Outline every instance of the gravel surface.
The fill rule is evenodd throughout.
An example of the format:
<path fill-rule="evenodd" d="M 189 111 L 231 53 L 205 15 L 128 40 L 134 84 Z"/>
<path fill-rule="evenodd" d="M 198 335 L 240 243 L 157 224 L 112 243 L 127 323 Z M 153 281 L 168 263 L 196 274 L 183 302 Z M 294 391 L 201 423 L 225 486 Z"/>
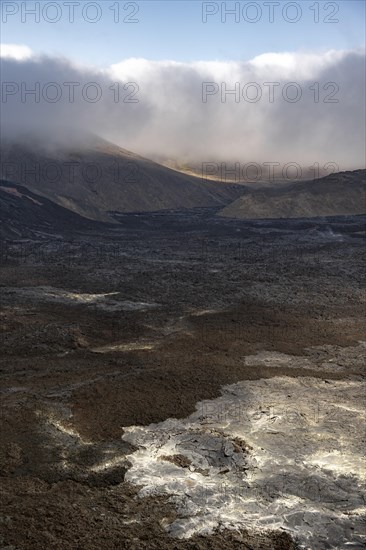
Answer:
<path fill-rule="evenodd" d="M 1 429 L 0 470 L 0 547 L 20 550 L 61 549 L 233 549 L 363 548 L 360 523 L 365 504 L 361 499 L 362 407 L 365 344 L 364 243 L 362 217 L 330 219 L 255 222 L 226 220 L 207 210 L 119 216 L 120 225 L 103 233 L 80 233 L 71 241 L 40 234 L 38 240 L 1 242 L 1 299 L 0 322 Z M 244 416 L 237 424 L 230 403 Z"/>

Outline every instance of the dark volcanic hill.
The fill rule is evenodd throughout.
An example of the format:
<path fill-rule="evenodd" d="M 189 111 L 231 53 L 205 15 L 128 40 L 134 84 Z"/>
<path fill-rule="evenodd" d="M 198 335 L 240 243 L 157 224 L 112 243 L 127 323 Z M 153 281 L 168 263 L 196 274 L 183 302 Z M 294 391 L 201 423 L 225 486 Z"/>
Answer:
<path fill-rule="evenodd" d="M 85 231 L 91 229 L 97 229 L 104 224 L 89 220 L 61 206 L 54 203 L 46 198 L 35 194 L 26 188 L 7 181 L 0 180 L 0 238 L 6 240 L 35 238 L 52 235 L 58 232 L 65 234 L 72 234 L 76 231 Z"/>
<path fill-rule="evenodd" d="M 286 186 L 277 187 L 274 182 L 272 189 L 267 187 L 263 190 L 245 190 L 242 196 L 226 207 L 220 212 L 220 216 L 245 219 L 262 219 L 295 218 L 352 215 L 358 215 L 366 213 L 366 191 L 365 180 L 366 170 L 358 170 L 354 171 L 337 173 L 316 180 L 292 183 Z"/>
<path fill-rule="evenodd" d="M 61 149 L 54 146 L 45 147 L 29 143 L 25 145 L 3 143 L 1 153 L 1 177 L 9 181 L 13 181 L 83 216 L 99 221 L 114 221 L 107 212 L 142 212 L 172 209 L 218 206 L 225 206 L 242 194 L 242 187 L 218 182 L 204 181 L 196 177 L 180 173 L 137 155 L 95 136 L 89 136 L 81 146 L 70 145 Z"/>

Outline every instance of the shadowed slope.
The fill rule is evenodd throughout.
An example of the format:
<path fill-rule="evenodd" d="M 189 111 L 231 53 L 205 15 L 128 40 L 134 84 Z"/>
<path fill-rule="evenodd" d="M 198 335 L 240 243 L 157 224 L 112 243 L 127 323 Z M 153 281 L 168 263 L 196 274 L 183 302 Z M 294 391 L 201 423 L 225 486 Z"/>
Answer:
<path fill-rule="evenodd" d="M 278 188 L 274 182 L 273 188 L 267 188 L 263 191 L 249 191 L 221 211 L 220 215 L 231 218 L 254 219 L 297 218 L 364 214 L 366 210 L 365 176 L 366 170 L 355 170 L 357 171 L 336 173 L 323 178 L 311 181 L 292 183 L 285 187 Z"/>
<path fill-rule="evenodd" d="M 107 212 L 136 212 L 198 207 L 223 206 L 240 196 L 243 190 L 241 187 L 214 182 L 204 181 L 198 178 L 180 173 L 137 155 L 95 136 L 88 137 L 82 146 L 65 148 L 17 144 L 4 144 L 2 148 L 2 177 L 25 186 L 35 192 L 46 197 L 71 210 L 89 218 L 104 221 L 113 221 Z"/>

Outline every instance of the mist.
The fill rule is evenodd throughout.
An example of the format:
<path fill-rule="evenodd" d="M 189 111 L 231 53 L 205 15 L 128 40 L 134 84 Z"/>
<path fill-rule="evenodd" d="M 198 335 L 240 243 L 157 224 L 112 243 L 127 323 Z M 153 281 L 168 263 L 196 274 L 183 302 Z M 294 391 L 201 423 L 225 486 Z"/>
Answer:
<path fill-rule="evenodd" d="M 169 61 L 154 62 L 143 59 L 129 59 L 102 70 L 76 64 L 67 59 L 30 55 L 15 57 L 8 53 L 2 59 L 1 140 L 24 141 L 50 146 L 71 148 L 85 144 L 87 133 L 97 134 L 125 148 L 148 157 L 175 159 L 192 162 L 274 162 L 283 163 L 296 162 L 302 165 L 322 164 L 335 161 L 342 170 L 361 168 L 365 166 L 365 79 L 364 72 L 365 56 L 363 51 L 330 51 L 322 54 L 305 52 L 295 53 L 268 53 L 246 62 L 208 62 L 180 63 Z"/>

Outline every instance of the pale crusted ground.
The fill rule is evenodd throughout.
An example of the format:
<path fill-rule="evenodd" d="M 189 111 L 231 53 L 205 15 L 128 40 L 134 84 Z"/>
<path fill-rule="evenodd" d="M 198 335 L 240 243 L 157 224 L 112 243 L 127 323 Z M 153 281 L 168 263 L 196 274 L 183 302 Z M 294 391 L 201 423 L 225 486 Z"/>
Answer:
<path fill-rule="evenodd" d="M 1 301 L 1 418 L 0 481 L 2 494 L 0 519 L 1 547 L 28 550 L 52 548 L 63 550 L 221 548 L 292 549 L 296 537 L 311 548 L 362 548 L 359 520 L 364 505 L 360 495 L 361 393 L 364 376 L 364 301 L 363 282 L 364 248 L 359 219 L 333 223 L 320 221 L 314 231 L 314 222 L 268 224 L 233 222 L 188 213 L 124 218 L 120 235 L 92 237 L 93 248 L 85 241 L 45 246 L 27 255 L 19 245 L 8 247 L 0 269 Z M 159 468 L 164 472 L 164 488 L 155 493 Z M 236 529 L 212 533 L 218 526 Z M 150 443 L 145 450 L 141 445 L 141 436 Z M 185 528 L 192 537 L 180 539 Z"/>

